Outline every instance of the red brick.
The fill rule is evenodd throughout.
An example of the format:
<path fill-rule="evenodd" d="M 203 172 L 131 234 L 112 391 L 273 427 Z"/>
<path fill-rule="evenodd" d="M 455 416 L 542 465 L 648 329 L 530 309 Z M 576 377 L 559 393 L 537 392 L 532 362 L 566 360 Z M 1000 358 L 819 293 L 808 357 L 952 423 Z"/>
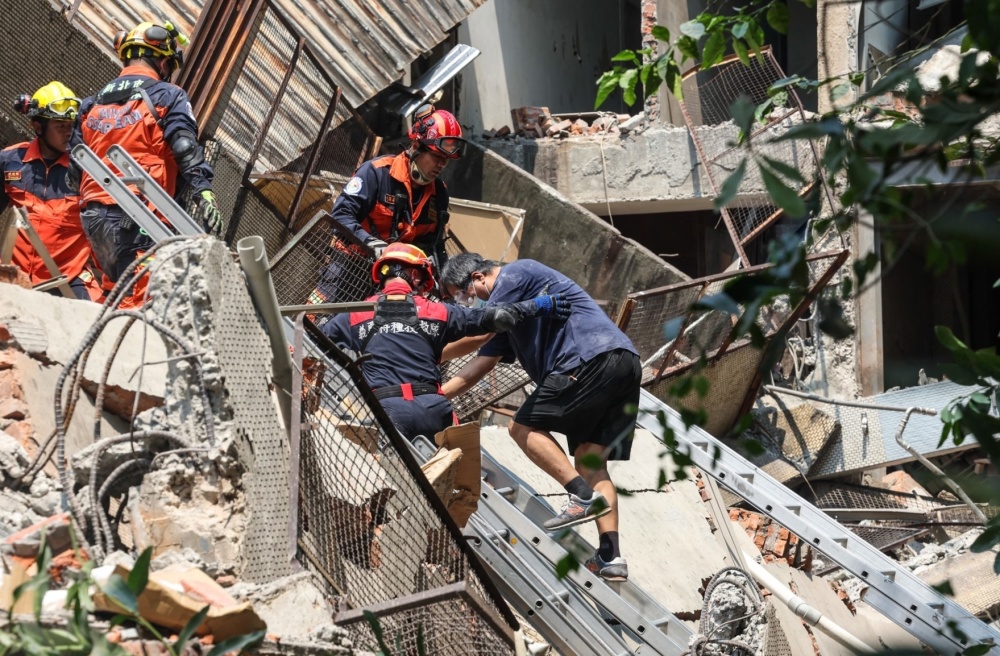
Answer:
<path fill-rule="evenodd" d="M 27 406 L 20 398 L 8 397 L 6 398 L 0 398 L 0 418 L 6 419 L 23 420 L 27 415 Z"/>
<path fill-rule="evenodd" d="M 9 369 L 13 367 L 15 362 L 15 352 L 11 349 L 0 350 L 0 371 Z"/>
<path fill-rule="evenodd" d="M 21 421 L 13 423 L 5 428 L 4 432 L 14 438 L 25 450 L 29 457 L 33 457 L 37 452 L 38 445 L 35 439 L 33 427 L 29 421 Z"/>
<path fill-rule="evenodd" d="M 0 370 L 0 399 L 11 398 L 23 399 L 23 392 L 21 388 L 18 374 L 16 369 L 7 369 L 5 370 Z"/>

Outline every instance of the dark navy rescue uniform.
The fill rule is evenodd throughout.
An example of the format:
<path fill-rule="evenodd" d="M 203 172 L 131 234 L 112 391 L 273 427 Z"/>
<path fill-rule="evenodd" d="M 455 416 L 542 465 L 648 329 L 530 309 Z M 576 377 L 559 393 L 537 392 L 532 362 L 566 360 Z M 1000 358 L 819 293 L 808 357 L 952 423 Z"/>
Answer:
<path fill-rule="evenodd" d="M 120 75 L 94 96 L 83 100 L 69 148 L 83 142 L 115 172 L 106 155 L 109 148 L 116 144 L 124 147 L 137 162 L 168 193 L 178 198 L 187 188 L 197 193 L 211 188 L 213 169 L 200 155 L 199 162 L 180 172 L 171 146 L 182 135 L 196 141 L 198 130 L 188 95 L 182 88 L 158 78 L 154 72 L 142 66 L 133 65 L 123 68 Z M 153 241 L 132 221 L 126 217 L 110 196 L 85 172 L 80 179 L 81 218 L 99 264 L 112 281 L 117 281 L 124 269 L 153 245 Z"/>
<path fill-rule="evenodd" d="M 518 302 L 542 295 L 564 294 L 572 305 L 572 312 L 567 320 L 540 318 L 518 324 L 508 332 L 498 334 L 479 349 L 479 356 L 500 356 L 503 362 L 518 361 L 537 386 L 517 412 L 514 420 L 524 426 L 566 434 L 571 453 L 583 442 L 609 446 L 608 460 L 629 458 L 641 379 L 641 368 L 637 351 L 629 339 L 581 287 L 564 275 L 534 260 L 522 259 L 503 265 L 498 274 L 487 305 Z"/>
<path fill-rule="evenodd" d="M 413 244 L 433 258 L 438 268 L 442 268 L 447 258 L 444 246 L 446 225 L 448 220 L 449 194 L 445 185 L 440 179 L 423 186 L 413 184 L 410 174 L 410 160 L 407 152 L 396 155 L 386 155 L 365 162 L 345 186 L 335 202 L 331 215 L 363 242 L 376 238 L 388 243 L 400 242 Z M 361 299 L 344 297 L 338 278 L 344 273 L 335 257 L 333 262 L 322 271 L 316 288 L 310 298 L 311 303 L 356 301 Z"/>
<path fill-rule="evenodd" d="M 321 327 L 322 331 L 341 347 L 369 356 L 360 363 L 362 372 L 401 435 L 409 439 L 421 434 L 430 438 L 456 421 L 451 402 L 440 393 L 440 359 L 445 345 L 463 337 L 492 332 L 484 325 L 485 309 L 472 309 L 457 305 L 440 303 L 412 293 L 410 286 L 400 279 L 388 282 L 381 293 L 366 300 L 379 302 L 378 310 L 337 315 Z"/>

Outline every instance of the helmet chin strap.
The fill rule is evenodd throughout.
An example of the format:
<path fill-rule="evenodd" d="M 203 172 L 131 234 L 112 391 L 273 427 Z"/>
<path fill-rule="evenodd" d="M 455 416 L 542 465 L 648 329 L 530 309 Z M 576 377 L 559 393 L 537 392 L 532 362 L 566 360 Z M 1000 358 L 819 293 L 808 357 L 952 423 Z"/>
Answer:
<path fill-rule="evenodd" d="M 428 177 L 421 171 L 416 162 L 416 158 L 418 151 L 411 150 L 409 155 L 410 161 L 410 171 L 411 179 L 417 184 L 422 186 L 431 183 L 432 179 Z"/>

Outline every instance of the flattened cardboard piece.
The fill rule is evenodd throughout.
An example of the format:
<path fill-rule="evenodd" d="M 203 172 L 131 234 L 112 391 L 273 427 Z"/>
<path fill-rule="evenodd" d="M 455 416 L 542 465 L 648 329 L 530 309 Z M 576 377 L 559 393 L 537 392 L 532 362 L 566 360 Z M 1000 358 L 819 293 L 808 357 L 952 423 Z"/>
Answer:
<path fill-rule="evenodd" d="M 477 509 L 481 491 L 482 473 L 482 461 L 480 439 L 480 426 L 474 422 L 449 427 L 435 436 L 435 442 L 440 446 L 450 449 L 461 449 L 462 457 L 458 464 L 455 476 L 454 488 L 455 492 L 447 503 L 449 511 L 459 527 L 464 527 L 470 517 Z"/>
<path fill-rule="evenodd" d="M 168 628 L 179 630 L 206 605 L 205 596 L 215 597 L 221 592 L 228 596 L 220 586 L 195 568 L 191 568 L 187 572 L 181 573 L 174 571 L 162 577 L 160 572 L 151 573 L 146 588 L 139 597 L 139 614 L 152 623 Z M 205 619 L 195 632 L 201 636 L 212 634 L 217 641 L 267 628 L 265 622 L 258 616 L 249 601 L 221 608 L 212 604 Z M 123 610 L 99 590 L 93 597 L 96 611 L 117 613 Z M 196 587 L 201 589 L 196 598 L 175 589 L 179 580 L 181 587 L 188 577 Z M 127 580 L 129 568 L 118 565 L 114 573 Z M 209 583 L 218 589 L 207 595 L 203 594 Z"/>
<path fill-rule="evenodd" d="M 37 571 L 34 561 L 27 568 L 24 563 L 24 559 L 11 557 L 9 570 L 4 574 L 3 583 L 0 587 L 0 610 L 6 612 L 11 610 L 12 603 L 14 607 L 13 614 L 32 614 L 34 606 L 34 594 L 29 591 L 22 595 L 15 604 L 13 604 L 13 594 L 16 588 L 32 578 Z"/>
<path fill-rule="evenodd" d="M 438 449 L 434 456 L 423 465 L 421 469 L 442 501 L 448 506 L 455 491 L 457 471 L 464 456 L 460 449 L 448 449 L 443 447 Z"/>

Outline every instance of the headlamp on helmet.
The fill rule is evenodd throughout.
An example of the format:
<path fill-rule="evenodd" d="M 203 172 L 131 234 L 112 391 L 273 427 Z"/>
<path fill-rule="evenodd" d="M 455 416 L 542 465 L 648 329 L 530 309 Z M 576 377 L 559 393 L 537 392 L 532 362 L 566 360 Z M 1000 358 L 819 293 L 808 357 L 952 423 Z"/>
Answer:
<path fill-rule="evenodd" d="M 15 99 L 14 108 L 18 111 L 25 114 L 31 119 L 45 119 L 61 121 L 72 121 L 77 118 L 81 102 L 70 89 L 60 82 L 53 81 L 37 90 L 33 96 L 22 94 Z"/>

